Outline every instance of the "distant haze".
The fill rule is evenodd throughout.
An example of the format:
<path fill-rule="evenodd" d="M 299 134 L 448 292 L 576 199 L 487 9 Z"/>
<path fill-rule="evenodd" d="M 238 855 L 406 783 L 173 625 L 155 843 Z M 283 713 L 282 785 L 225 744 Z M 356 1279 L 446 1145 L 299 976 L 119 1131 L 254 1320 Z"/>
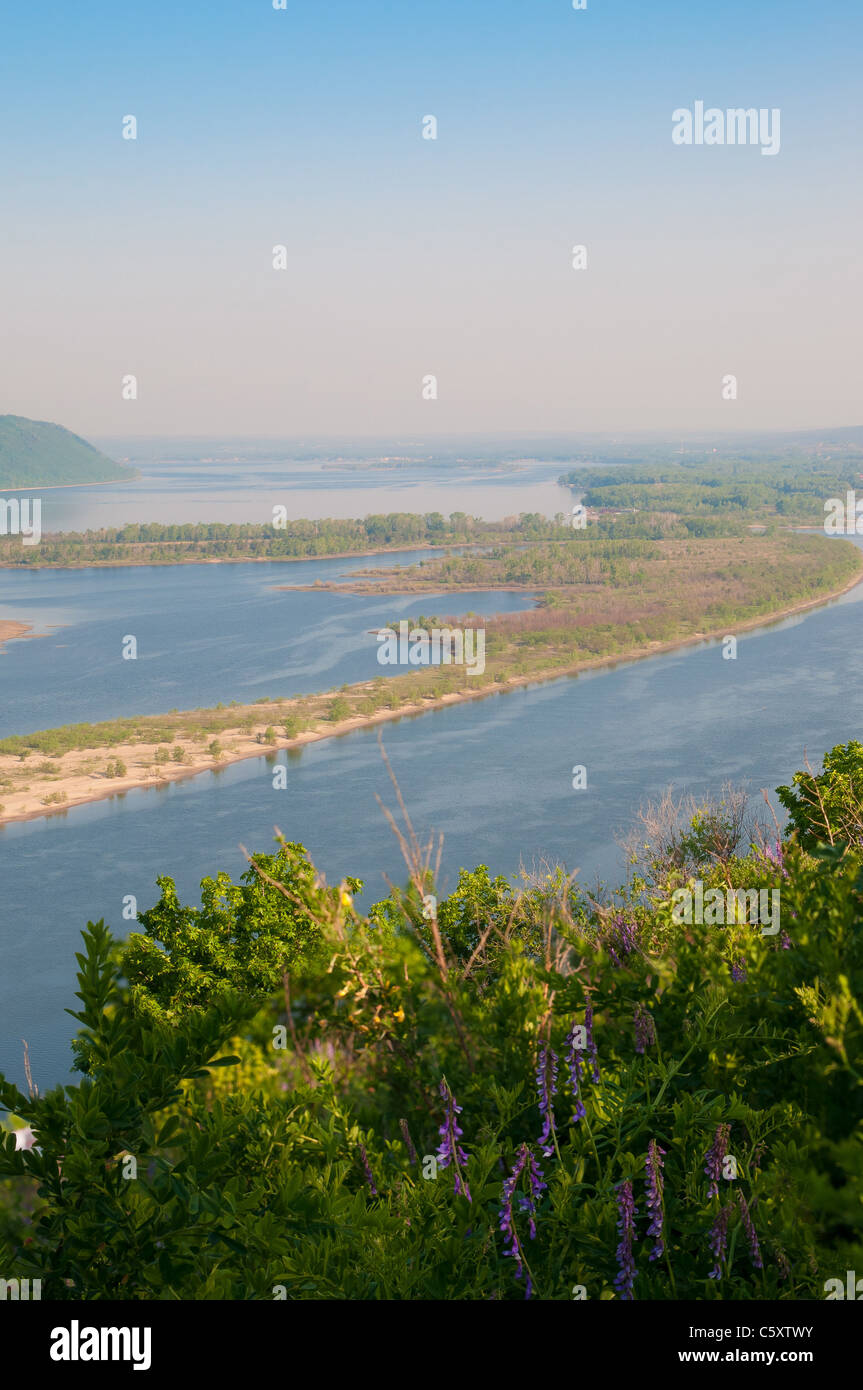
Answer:
<path fill-rule="evenodd" d="M 579 13 L 565 0 L 486 0 L 289 2 L 285 12 L 257 3 L 129 6 L 90 0 L 86 6 L 7 6 L 0 57 L 0 121 L 4 215 L 0 229 L 0 411 L 60 423 L 82 435 L 430 435 L 474 431 L 721 431 L 850 425 L 860 420 L 861 170 L 863 7 L 838 0 L 693 5 L 692 0 L 593 0 Z M 769 159 L 756 147 L 675 146 L 671 113 L 696 104 L 782 110 L 782 149 Z M 437 140 L 422 139 L 422 118 L 435 115 Z M 587 247 L 587 269 L 573 270 L 573 246 Z M 435 376 L 439 398 L 423 400 L 423 378 Z M 122 399 L 122 381 L 137 377 L 137 399 Z M 121 138 L 125 116 L 136 117 L 137 139 Z M 721 397 L 727 376 L 737 377 L 737 399 Z M 285 270 L 273 269 L 273 247 L 285 246 Z"/>

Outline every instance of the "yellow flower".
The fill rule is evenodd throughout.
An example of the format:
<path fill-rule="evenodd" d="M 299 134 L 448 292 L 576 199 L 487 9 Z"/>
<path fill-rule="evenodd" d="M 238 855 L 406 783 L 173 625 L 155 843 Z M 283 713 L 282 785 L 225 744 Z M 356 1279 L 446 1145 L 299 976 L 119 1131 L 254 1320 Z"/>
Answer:
<path fill-rule="evenodd" d="M 393 1014 L 394 1019 L 398 1022 L 404 1021 L 405 1017 L 404 1009 L 400 1006 Z"/>
<path fill-rule="evenodd" d="M 340 899 L 341 905 L 348 908 L 352 906 L 353 900 L 351 894 L 344 890 L 341 892 Z"/>

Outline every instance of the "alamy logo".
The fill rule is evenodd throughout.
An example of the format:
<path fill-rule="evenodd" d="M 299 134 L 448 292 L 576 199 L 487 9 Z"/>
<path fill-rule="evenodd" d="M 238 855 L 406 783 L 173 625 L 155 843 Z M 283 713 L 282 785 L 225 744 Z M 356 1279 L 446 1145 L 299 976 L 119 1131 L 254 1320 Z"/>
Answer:
<path fill-rule="evenodd" d="M 677 145 L 760 145 L 762 155 L 776 155 L 780 149 L 780 109 L 732 108 L 724 111 L 718 108 L 705 108 L 704 101 L 694 102 L 694 111 L 680 107 L 672 113 L 672 141 Z"/>
<path fill-rule="evenodd" d="M 380 645 L 377 654 L 378 663 L 382 665 L 409 665 L 413 666 L 449 664 L 466 665 L 469 675 L 482 674 L 485 669 L 485 629 L 437 629 L 411 628 L 409 622 L 403 619 L 399 624 L 399 633 L 388 627 L 378 631 L 377 640 Z"/>
<path fill-rule="evenodd" d="M 149 1370 L 151 1363 L 151 1328 L 105 1327 L 80 1326 L 78 1320 L 72 1320 L 70 1327 L 55 1327 L 51 1333 L 50 1358 L 55 1361 L 132 1361 L 134 1370 Z"/>
<path fill-rule="evenodd" d="M 703 881 L 697 880 L 693 889 L 688 887 L 675 890 L 672 894 L 672 919 L 677 924 L 699 924 L 723 926 L 735 923 L 762 923 L 761 936 L 775 936 L 780 930 L 780 889 L 730 889 L 711 888 L 705 894 Z"/>
<path fill-rule="evenodd" d="M 29 1279 L 14 1279 L 0 1279 L 0 1300 L 24 1301 L 35 1300 L 41 1300 L 41 1279 L 32 1280 L 32 1288 Z"/>
<path fill-rule="evenodd" d="M 848 490 L 845 499 L 828 499 L 824 504 L 825 513 L 824 530 L 827 535 L 848 535 L 863 534 L 863 499 L 858 501 L 854 490 Z"/>
<path fill-rule="evenodd" d="M 0 498 L 0 536 L 10 535 L 20 535 L 24 545 L 34 546 L 41 542 L 41 499 L 19 498 L 8 499 Z"/>
<path fill-rule="evenodd" d="M 863 1278 L 857 1279 L 855 1271 L 850 1270 L 846 1272 L 846 1281 L 844 1287 L 841 1279 L 837 1278 L 828 1279 L 824 1285 L 827 1300 L 846 1300 L 859 1301 L 863 1300 Z"/>

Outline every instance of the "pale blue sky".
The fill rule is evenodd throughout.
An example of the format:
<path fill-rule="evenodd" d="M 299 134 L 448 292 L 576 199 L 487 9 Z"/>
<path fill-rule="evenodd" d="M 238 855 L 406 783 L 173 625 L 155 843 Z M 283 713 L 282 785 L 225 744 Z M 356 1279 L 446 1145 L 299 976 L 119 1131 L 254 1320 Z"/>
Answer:
<path fill-rule="evenodd" d="M 863 7 L 855 0 L 731 0 L 720 7 L 688 0 L 591 0 L 581 13 L 567 0 L 289 0 L 283 13 L 264 0 L 125 5 L 103 0 L 7 4 L 0 22 L 0 305 L 0 410 L 57 420 L 86 434 L 362 432 L 816 426 L 860 422 L 859 357 Z M 756 148 L 674 147 L 670 113 L 699 99 L 709 105 L 781 108 L 781 153 L 768 159 Z M 124 403 L 119 386 L 126 372 L 138 375 L 139 400 Z M 588 271 L 571 270 L 571 245 L 588 245 Z M 739 376 L 739 399 L 721 401 L 723 374 Z M 421 400 L 421 378 L 438 376 L 439 400 Z M 420 138 L 424 114 L 439 119 L 437 142 Z M 271 247 L 288 247 L 288 270 L 272 270 Z M 137 116 L 138 141 L 120 138 L 124 115 Z"/>

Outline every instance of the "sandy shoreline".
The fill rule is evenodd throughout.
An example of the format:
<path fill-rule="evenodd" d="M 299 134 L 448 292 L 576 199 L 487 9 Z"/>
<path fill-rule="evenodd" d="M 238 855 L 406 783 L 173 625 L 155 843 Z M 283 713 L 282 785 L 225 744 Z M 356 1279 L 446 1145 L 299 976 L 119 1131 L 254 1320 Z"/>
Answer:
<path fill-rule="evenodd" d="M 85 487 L 105 487 L 135 481 L 140 478 L 140 474 L 136 469 L 134 477 L 101 480 L 86 482 L 73 482 L 65 484 L 43 484 L 39 483 L 13 486 L 7 485 L 3 490 L 10 494 L 20 495 L 49 490 L 58 490 Z"/>
<path fill-rule="evenodd" d="M 356 715 L 333 723 L 322 719 L 317 727 L 291 738 L 283 735 L 264 744 L 255 737 L 273 723 L 274 715 L 289 712 L 294 702 L 289 700 L 237 708 L 238 726 L 225 729 L 217 736 L 223 753 L 218 759 L 206 749 L 185 744 L 186 762 L 155 765 L 153 746 L 139 742 L 73 751 L 51 761 L 49 774 L 32 767 L 36 778 L 24 790 L 0 791 L 0 826 L 60 814 L 73 807 L 110 798 L 131 790 L 162 786 L 252 758 L 260 758 L 405 717 L 417 716 L 432 710 L 598 669 L 644 659 L 730 635 L 727 626 L 666 642 L 656 642 L 612 655 L 594 658 L 480 685 L 475 688 L 403 704 L 397 709 L 381 709 L 370 715 Z M 831 593 L 735 624 L 733 635 L 780 622 L 795 615 L 827 604 L 863 583 L 860 573 Z M 0 755 L 0 779 L 22 766 L 15 755 Z M 107 777 L 104 765 L 121 760 L 128 770 L 123 777 Z M 250 733 L 239 728 L 239 721 L 254 716 L 257 727 Z M 45 805 L 42 797 L 64 795 L 62 803 Z M 49 766 L 37 753 L 32 753 L 33 764 Z M 351 690 L 368 690 L 370 683 L 362 682 Z M 23 624 L 0 624 L 0 641 L 4 626 L 22 628 Z"/>
<path fill-rule="evenodd" d="M 6 642 L 23 638 L 32 632 L 32 626 L 29 624 L 8 620 L 0 620 L 0 651 L 2 651 L 3 647 Z"/>

